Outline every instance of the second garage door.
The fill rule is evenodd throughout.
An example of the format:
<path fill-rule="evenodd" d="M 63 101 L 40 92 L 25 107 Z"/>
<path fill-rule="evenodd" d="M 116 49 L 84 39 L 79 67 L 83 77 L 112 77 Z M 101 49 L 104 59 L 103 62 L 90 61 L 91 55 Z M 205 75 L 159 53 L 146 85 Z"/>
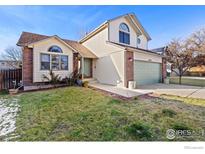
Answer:
<path fill-rule="evenodd" d="M 137 83 L 137 85 L 144 85 L 157 83 L 161 82 L 161 64 L 159 63 L 155 63 L 151 62 L 141 61 L 135 60 L 134 63 L 134 79 Z"/>

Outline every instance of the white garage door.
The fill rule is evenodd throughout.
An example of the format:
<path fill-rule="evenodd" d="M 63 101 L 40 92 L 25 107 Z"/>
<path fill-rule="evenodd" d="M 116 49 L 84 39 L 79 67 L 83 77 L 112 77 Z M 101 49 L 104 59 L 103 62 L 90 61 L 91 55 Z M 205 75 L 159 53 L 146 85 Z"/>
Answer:
<path fill-rule="evenodd" d="M 134 79 L 137 83 L 137 85 L 141 85 L 152 84 L 161 82 L 161 64 L 159 63 L 148 62 L 135 60 L 134 63 Z"/>

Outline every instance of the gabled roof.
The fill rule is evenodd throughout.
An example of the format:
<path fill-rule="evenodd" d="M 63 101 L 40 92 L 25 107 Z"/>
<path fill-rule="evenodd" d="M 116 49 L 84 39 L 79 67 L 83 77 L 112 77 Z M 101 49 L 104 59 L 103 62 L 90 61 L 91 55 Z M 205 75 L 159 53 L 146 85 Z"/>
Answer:
<path fill-rule="evenodd" d="M 70 48 L 75 51 L 80 53 L 80 55 L 86 58 L 97 58 L 97 56 L 91 52 L 91 51 L 81 44 L 79 42 L 71 40 L 63 39 L 56 35 L 52 36 L 50 36 L 38 34 L 27 32 L 22 32 L 22 33 L 17 43 L 18 46 L 29 46 L 27 45 L 35 43 L 37 42 L 54 37 L 58 38 L 59 39 L 65 43 Z"/>
<path fill-rule="evenodd" d="M 136 13 L 129 13 L 122 15 L 109 20 L 107 21 L 110 22 L 117 19 L 124 17 L 126 17 L 130 18 L 130 20 L 134 22 L 142 33 L 146 36 L 148 40 L 151 40 L 151 37 L 150 36 L 142 25 L 141 23 L 135 14 Z"/>
<path fill-rule="evenodd" d="M 85 42 L 83 41 L 88 39 L 86 38 L 91 38 L 89 37 L 93 36 L 93 34 L 97 33 L 102 29 L 107 26 L 109 22 L 113 21 L 120 18 L 125 17 L 130 18 L 128 19 L 134 23 L 132 24 L 136 24 L 138 29 L 139 29 L 141 33 L 142 33 L 146 36 L 147 40 L 151 40 L 151 37 L 150 36 L 140 22 L 134 13 L 127 13 L 129 14 L 125 14 L 111 19 L 107 20 L 104 22 L 99 26 L 92 31 L 82 38 L 79 42 Z"/>
<path fill-rule="evenodd" d="M 108 26 L 108 21 L 106 21 L 92 31 L 84 36 L 85 37 L 81 38 L 82 39 L 78 41 L 81 43 L 86 42 L 84 41 L 90 38 L 96 34 L 101 31 Z"/>
<path fill-rule="evenodd" d="M 141 32 L 142 30 L 142 32 L 146 37 L 148 41 L 152 39 L 151 38 L 150 36 L 145 29 L 137 17 L 134 13 L 129 13 L 131 14 L 126 14 L 132 18 L 130 19 L 133 19 L 135 23 L 136 21 L 136 23 L 139 28 Z"/>
<path fill-rule="evenodd" d="M 162 55 L 164 55 L 166 51 L 167 47 L 168 46 L 164 46 L 164 47 L 157 48 L 150 50 L 152 51 Z"/>

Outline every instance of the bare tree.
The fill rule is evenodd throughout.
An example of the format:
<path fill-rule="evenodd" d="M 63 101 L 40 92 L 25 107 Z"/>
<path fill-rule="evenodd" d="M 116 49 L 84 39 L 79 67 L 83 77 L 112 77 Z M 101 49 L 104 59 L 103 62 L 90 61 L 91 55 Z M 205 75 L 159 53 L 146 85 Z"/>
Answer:
<path fill-rule="evenodd" d="M 205 54 L 205 28 L 203 28 L 193 33 L 187 40 L 189 44 L 190 49 L 191 49 L 198 54 Z"/>
<path fill-rule="evenodd" d="M 194 55 L 194 61 L 195 61 L 197 65 L 205 65 L 205 28 L 203 28 L 193 33 L 187 40 L 189 42 L 189 46 L 192 51 L 193 49 Z"/>
<path fill-rule="evenodd" d="M 179 82 L 181 85 L 181 78 L 187 70 L 191 68 L 192 67 L 200 65 L 205 65 L 205 28 L 203 28 L 193 33 L 187 39 L 183 40 L 174 40 L 169 43 L 166 53 L 167 57 L 167 59 L 171 64 L 172 62 L 172 71 L 176 73 L 179 77 Z"/>
<path fill-rule="evenodd" d="M 20 48 L 16 47 L 7 47 L 9 48 L 5 49 L 5 53 L 2 55 L 5 60 L 7 60 L 8 65 L 12 66 L 13 67 L 20 68 L 22 65 L 22 50 Z"/>
<path fill-rule="evenodd" d="M 174 39 L 176 40 L 171 41 L 166 51 L 167 61 L 170 61 L 168 62 L 172 63 L 172 68 L 171 66 L 172 71 L 176 73 L 179 77 L 179 84 L 181 84 L 181 79 L 185 72 L 192 67 L 196 65 L 196 63 L 193 59 L 193 50 L 190 49 L 190 46 L 189 41 L 182 41 L 178 39 L 179 40 Z"/>

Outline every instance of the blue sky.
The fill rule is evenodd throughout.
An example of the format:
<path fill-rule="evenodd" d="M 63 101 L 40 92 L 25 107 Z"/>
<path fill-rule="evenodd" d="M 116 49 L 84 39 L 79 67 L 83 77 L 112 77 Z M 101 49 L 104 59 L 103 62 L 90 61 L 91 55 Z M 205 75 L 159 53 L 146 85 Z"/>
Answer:
<path fill-rule="evenodd" d="M 0 54 L 6 47 L 15 45 L 22 31 L 26 31 L 43 34 L 50 35 L 56 34 L 63 38 L 78 40 L 83 32 L 92 30 L 106 20 L 124 14 L 131 12 L 135 13 L 140 21 L 152 38 L 149 44 L 149 49 L 155 48 L 166 45 L 171 39 L 176 38 L 183 38 L 187 36 L 192 32 L 200 28 L 205 27 L 205 6 L 0 6 Z"/>

